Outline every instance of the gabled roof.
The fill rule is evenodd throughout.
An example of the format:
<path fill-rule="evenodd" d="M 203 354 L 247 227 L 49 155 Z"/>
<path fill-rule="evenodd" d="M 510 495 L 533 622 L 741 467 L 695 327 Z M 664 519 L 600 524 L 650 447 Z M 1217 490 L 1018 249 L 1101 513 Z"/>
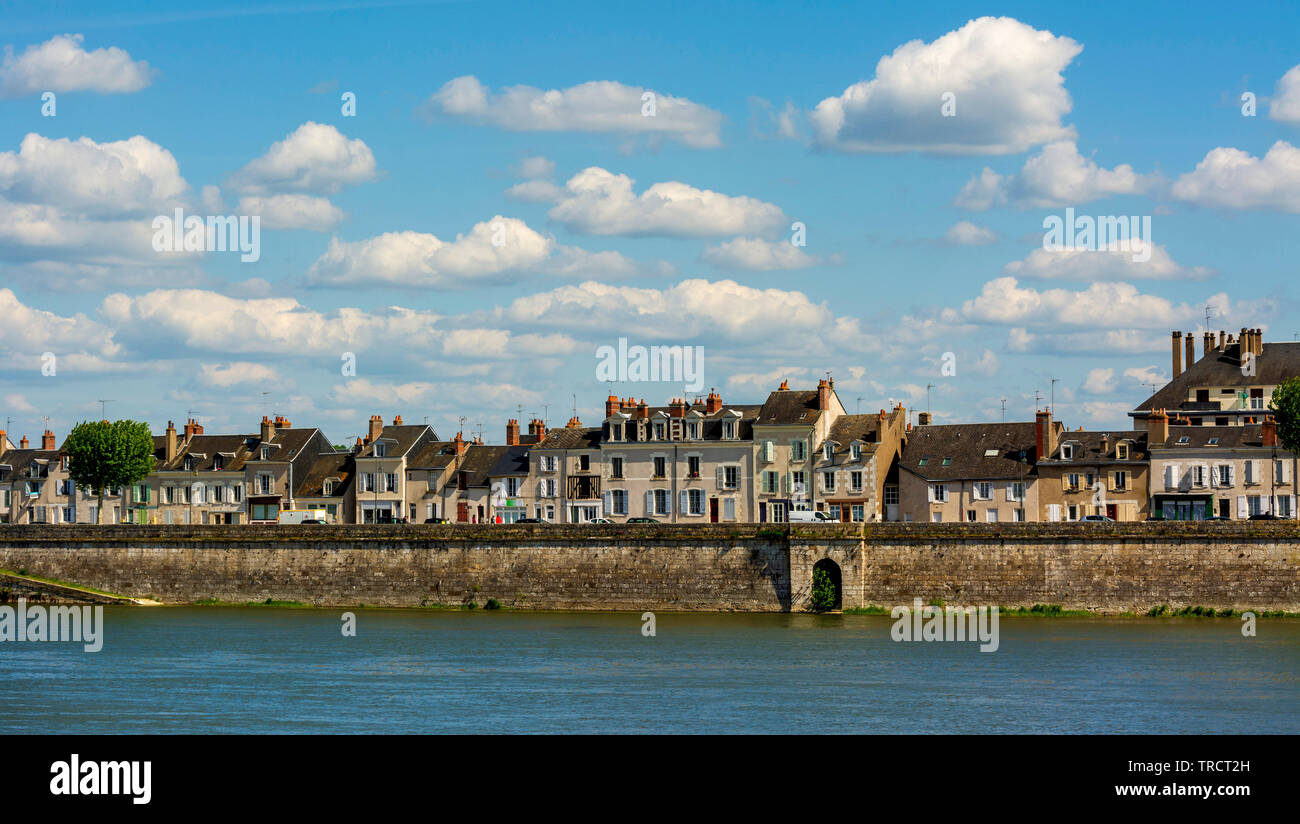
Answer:
<path fill-rule="evenodd" d="M 581 428 L 577 427 L 565 427 L 550 430 L 541 442 L 534 446 L 538 449 L 598 449 L 601 442 L 602 429 L 598 427 Z"/>
<path fill-rule="evenodd" d="M 384 426 L 377 440 L 383 440 L 386 444 L 386 457 L 400 457 L 405 455 L 418 444 L 422 436 L 427 432 L 430 438 L 436 437 L 430 427 L 426 424 L 405 424 L 401 425 L 388 425 Z M 374 442 L 366 444 L 357 456 L 361 458 L 374 457 Z"/>
<path fill-rule="evenodd" d="M 425 444 L 407 458 L 408 468 L 417 469 L 442 469 L 455 462 L 456 454 L 454 441 L 433 441 Z"/>
<path fill-rule="evenodd" d="M 488 472 L 489 477 L 496 477 L 526 475 L 529 473 L 529 451 L 535 447 L 532 445 L 513 445 L 504 447 L 504 451 Z"/>
<path fill-rule="evenodd" d="M 1239 343 L 1227 344 L 1222 351 L 1214 350 L 1189 366 L 1186 370 L 1140 404 L 1131 415 L 1138 417 L 1154 409 L 1178 410 L 1186 403 L 1191 390 L 1203 387 L 1245 387 L 1276 385 L 1291 377 L 1300 376 L 1300 342 L 1262 343 L 1263 352 L 1254 361 L 1254 375 L 1242 375 Z M 1260 414 L 1260 410 L 1253 410 L 1255 414 Z"/>
<path fill-rule="evenodd" d="M 48 465 L 57 462 L 60 452 L 55 450 L 32 449 L 15 449 L 5 452 L 0 459 L 0 463 L 12 467 L 12 474 L 6 474 L 5 480 L 16 480 L 27 475 L 30 465 L 34 463 L 44 463 Z"/>
<path fill-rule="evenodd" d="M 314 460 L 309 470 L 299 482 L 295 497 L 326 497 L 324 493 L 324 482 L 331 477 L 339 479 L 330 497 L 344 497 L 352 483 L 353 469 L 350 452 L 336 452 L 320 453 Z"/>
<path fill-rule="evenodd" d="M 823 412 L 817 408 L 817 391 L 776 390 L 770 393 L 768 399 L 761 407 L 755 422 L 759 425 L 785 425 L 814 424 Z"/>
<path fill-rule="evenodd" d="M 489 485 L 490 472 L 508 449 L 515 448 L 501 445 L 470 444 L 462 458 L 459 470 L 468 474 L 467 485 L 472 487 L 485 486 Z"/>
<path fill-rule="evenodd" d="M 1169 426 L 1169 437 L 1154 450 L 1158 453 L 1161 448 L 1175 449 L 1204 448 L 1208 451 L 1242 448 L 1263 448 L 1262 428 L 1259 424 L 1249 425 L 1238 426 Z M 1208 441 L 1218 438 L 1217 444 L 1211 445 Z M 1178 442 L 1184 437 L 1188 439 L 1187 443 Z"/>
<path fill-rule="evenodd" d="M 184 471 L 186 457 L 195 456 L 195 472 L 212 471 L 217 454 L 223 456 L 223 471 L 242 471 L 245 463 L 252 455 L 251 451 L 259 440 L 259 435 L 210 435 L 205 434 L 192 436 L 188 444 L 180 435 L 177 439 L 177 454 L 171 462 L 166 461 L 166 436 L 154 436 L 155 456 L 157 463 L 154 470 L 159 472 Z M 312 430 L 297 430 L 305 433 Z"/>
<path fill-rule="evenodd" d="M 879 416 L 875 414 L 841 415 L 832 423 L 828 439 L 846 447 L 855 440 L 861 441 L 865 443 L 874 443 L 879 441 Z"/>
<path fill-rule="evenodd" d="M 1021 478 L 1033 473 L 1036 442 L 1036 424 L 1030 423 L 984 423 L 949 425 L 926 425 L 914 427 L 899 462 L 900 468 L 927 480 L 976 480 Z"/>

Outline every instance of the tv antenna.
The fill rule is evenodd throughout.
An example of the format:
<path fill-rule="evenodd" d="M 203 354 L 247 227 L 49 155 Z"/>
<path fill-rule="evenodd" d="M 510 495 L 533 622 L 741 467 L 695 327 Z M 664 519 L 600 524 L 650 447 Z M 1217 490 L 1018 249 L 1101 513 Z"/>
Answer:
<path fill-rule="evenodd" d="M 1052 378 L 1048 380 L 1050 380 L 1051 388 L 1051 404 L 1049 407 L 1049 411 L 1054 415 L 1054 391 L 1055 383 L 1060 381 L 1058 380 L 1060 379 Z"/>
<path fill-rule="evenodd" d="M 856 399 L 857 406 L 856 411 L 857 414 L 861 414 L 861 403 L 864 398 L 862 396 L 858 396 Z"/>
<path fill-rule="evenodd" d="M 927 414 L 932 414 L 932 390 L 936 386 L 932 383 L 927 383 Z"/>
<path fill-rule="evenodd" d="M 1034 395 L 1034 404 L 1035 412 L 1037 412 L 1039 408 L 1039 404 L 1042 398 L 1041 391 L 1036 389 Z"/>
<path fill-rule="evenodd" d="M 1003 397 L 1001 398 L 1002 422 L 1005 423 L 1006 421 L 1006 408 L 1007 398 Z"/>
<path fill-rule="evenodd" d="M 106 404 L 109 402 L 115 402 L 111 399 L 98 399 L 98 401 L 101 405 L 101 420 L 106 420 Z"/>

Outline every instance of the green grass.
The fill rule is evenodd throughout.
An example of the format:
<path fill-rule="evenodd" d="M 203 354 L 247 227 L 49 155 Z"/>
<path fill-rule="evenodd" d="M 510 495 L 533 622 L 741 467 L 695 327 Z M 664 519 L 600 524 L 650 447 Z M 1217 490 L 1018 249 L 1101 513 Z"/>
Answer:
<path fill-rule="evenodd" d="M 59 579 L 29 574 L 25 569 L 16 571 L 0 568 L 0 573 L 14 575 L 40 582 L 53 584 L 87 592 L 118 598 L 130 597 L 84 585 L 65 581 Z"/>

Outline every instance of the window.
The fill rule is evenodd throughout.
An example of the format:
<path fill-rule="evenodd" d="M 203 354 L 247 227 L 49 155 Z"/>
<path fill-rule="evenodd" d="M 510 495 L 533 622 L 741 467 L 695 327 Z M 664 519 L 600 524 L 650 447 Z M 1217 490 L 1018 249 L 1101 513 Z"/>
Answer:
<path fill-rule="evenodd" d="M 1025 511 L 1023 508 L 1019 508 L 1014 511 L 1014 520 L 1017 522 L 1026 522 L 1026 517 Z"/>
<path fill-rule="evenodd" d="M 224 457 L 220 455 L 215 455 L 213 461 L 213 471 L 219 471 L 223 470 L 224 466 Z"/>
<path fill-rule="evenodd" d="M 254 504 L 252 507 L 252 520 L 274 520 L 278 519 L 279 507 L 277 504 Z"/>
<path fill-rule="evenodd" d="M 986 509 L 986 522 L 990 523 L 994 523 L 998 522 L 998 510 L 994 508 Z"/>
<path fill-rule="evenodd" d="M 175 504 L 175 488 L 171 486 L 167 486 L 162 489 L 164 504 Z"/>
<path fill-rule="evenodd" d="M 830 493 L 835 492 L 836 486 L 836 473 L 833 471 L 822 472 L 823 490 Z"/>
<path fill-rule="evenodd" d="M 736 423 L 733 421 L 725 421 L 723 425 L 723 437 L 728 440 L 736 438 Z"/>
<path fill-rule="evenodd" d="M 1276 514 L 1281 517 L 1286 518 L 1294 517 L 1291 511 L 1291 496 L 1283 495 L 1277 497 L 1277 509 Z"/>
<path fill-rule="evenodd" d="M 26 481 L 26 491 L 29 496 L 35 496 L 39 495 L 40 485 L 38 481 Z"/>
<path fill-rule="evenodd" d="M 1244 471 L 1244 480 L 1245 484 L 1250 485 L 1255 483 L 1254 474 L 1254 461 L 1248 460 L 1244 462 L 1245 473 Z"/>
<path fill-rule="evenodd" d="M 791 474 L 791 487 L 790 491 L 793 493 L 807 493 L 807 483 L 805 471 L 793 471 Z"/>
<path fill-rule="evenodd" d="M 723 519 L 726 520 L 731 521 L 736 519 L 736 502 L 734 498 L 728 498 L 723 501 Z"/>
<path fill-rule="evenodd" d="M 520 479 L 517 477 L 509 477 L 505 479 L 505 488 L 507 497 L 517 497 L 518 495 L 520 484 Z"/>
<path fill-rule="evenodd" d="M 1113 486 L 1116 491 L 1127 491 L 1128 487 L 1128 471 L 1115 471 L 1113 477 Z"/>
<path fill-rule="evenodd" d="M 324 481 L 322 491 L 324 496 L 330 496 L 334 495 L 335 482 L 333 479 Z"/>
<path fill-rule="evenodd" d="M 704 512 L 704 494 L 702 489 L 692 489 L 687 491 L 688 507 L 689 514 L 694 515 L 702 515 Z"/>
<path fill-rule="evenodd" d="M 976 510 L 971 509 L 966 511 L 966 518 L 967 522 L 975 522 L 977 518 Z"/>
<path fill-rule="evenodd" d="M 865 507 L 861 504 L 855 504 L 851 506 L 851 520 L 855 522 L 861 522 L 865 520 Z"/>
<path fill-rule="evenodd" d="M 832 461 L 833 459 L 834 451 L 832 443 L 828 441 L 824 444 L 823 451 L 823 459 L 826 461 Z"/>
<path fill-rule="evenodd" d="M 687 425 L 687 435 L 688 439 L 695 440 L 699 438 L 699 426 L 698 422 L 689 422 Z"/>
<path fill-rule="evenodd" d="M 670 490 L 660 489 L 653 490 L 653 514 L 658 515 L 666 515 L 670 514 Z"/>
<path fill-rule="evenodd" d="M 918 462 L 918 466 L 921 467 L 926 466 L 928 458 L 921 457 Z"/>
<path fill-rule="evenodd" d="M 590 471 L 590 459 L 589 455 L 584 454 L 579 456 L 578 461 L 578 470 L 584 472 Z M 552 466 L 552 470 L 554 470 L 554 464 L 555 458 L 551 456 Z"/>
<path fill-rule="evenodd" d="M 616 479 L 624 477 L 623 472 L 623 458 L 619 457 L 614 457 L 610 459 L 611 477 Z"/>
<path fill-rule="evenodd" d="M 1129 455 L 1129 444 L 1121 443 L 1116 446 L 1116 456 L 1118 460 L 1127 460 Z"/>
<path fill-rule="evenodd" d="M 1070 473 L 1066 475 L 1066 487 L 1072 490 L 1077 490 L 1079 486 L 1080 477 L 1078 473 Z"/>
<path fill-rule="evenodd" d="M 1206 485 L 1206 466 L 1198 464 L 1192 467 L 1193 483 L 1195 486 L 1202 487 Z"/>
<path fill-rule="evenodd" d="M 1012 482 L 1010 486 L 1010 500 L 1015 501 L 1023 501 L 1025 494 L 1025 486 L 1024 482 Z"/>
<path fill-rule="evenodd" d="M 930 501 L 935 502 L 944 503 L 948 501 L 948 493 L 946 484 L 932 484 L 930 487 Z"/>
<path fill-rule="evenodd" d="M 615 424 L 611 426 L 611 439 L 615 441 L 622 441 L 624 428 L 622 424 Z"/>
<path fill-rule="evenodd" d="M 850 450 L 851 462 L 858 462 L 861 458 L 861 444 L 856 442 L 851 445 Z"/>
<path fill-rule="evenodd" d="M 1218 477 L 1218 485 L 1221 487 L 1232 487 L 1232 469 L 1231 465 L 1221 465 L 1217 467 Z"/>
<path fill-rule="evenodd" d="M 1077 505 L 1069 505 L 1068 510 L 1067 517 L 1069 521 L 1074 521 L 1078 520 L 1078 514 L 1079 514 Z"/>
<path fill-rule="evenodd" d="M 1247 497 L 1248 511 L 1248 515 L 1255 515 L 1262 514 L 1261 497 L 1256 495 Z"/>
<path fill-rule="evenodd" d="M 1177 441 L 1177 445 L 1185 445 L 1189 444 L 1190 440 L 1189 436 L 1184 435 L 1179 437 Z"/>
<path fill-rule="evenodd" d="M 931 522 L 936 523 L 942 523 L 942 513 L 938 511 L 931 512 Z"/>
<path fill-rule="evenodd" d="M 191 456 L 186 456 L 184 460 L 184 471 L 191 472 L 195 470 L 196 464 L 195 459 Z"/>
<path fill-rule="evenodd" d="M 863 479 L 864 473 L 859 470 L 849 472 L 849 486 L 851 491 L 856 492 L 862 491 L 863 487 Z M 898 491 L 896 486 L 886 487 L 886 497 L 887 499 L 892 488 L 894 499 L 893 503 L 898 503 L 897 497 Z M 886 503 L 891 502 L 886 499 Z"/>
<path fill-rule="evenodd" d="M 666 477 L 666 458 L 663 456 L 655 456 L 653 459 L 653 477 L 658 478 Z"/>
<path fill-rule="evenodd" d="M 262 446 L 260 452 L 260 456 L 263 461 L 269 460 L 270 448 L 266 446 Z"/>
<path fill-rule="evenodd" d="M 543 497 L 556 497 L 557 493 L 557 479 L 549 478 L 543 480 L 541 484 Z"/>
<path fill-rule="evenodd" d="M 659 440 L 665 440 L 665 428 L 663 422 L 655 422 L 654 427 L 654 439 Z"/>
<path fill-rule="evenodd" d="M 772 462 L 774 459 L 774 443 L 769 440 L 763 442 L 761 452 L 761 459 L 765 462 Z"/>
<path fill-rule="evenodd" d="M 700 475 L 700 468 L 701 460 L 700 456 L 695 455 L 687 456 L 687 473 L 689 478 L 698 478 Z"/>
<path fill-rule="evenodd" d="M 828 506 L 827 511 L 829 515 L 833 520 L 837 521 L 841 520 L 841 508 L 839 504 L 833 504 Z"/>
<path fill-rule="evenodd" d="M 264 473 L 257 476 L 257 486 L 258 494 L 264 495 L 273 493 L 273 475 Z M 368 487 L 373 488 L 374 482 L 374 474 L 367 474 L 368 483 Z"/>
<path fill-rule="evenodd" d="M 394 473 L 388 473 L 386 477 L 387 481 L 387 491 L 393 492 L 398 491 L 398 476 Z"/>
<path fill-rule="evenodd" d="M 613 490 L 611 493 L 611 514 L 624 515 L 628 514 L 628 496 L 626 490 Z"/>
<path fill-rule="evenodd" d="M 974 497 L 977 500 L 991 500 L 993 496 L 993 486 L 991 482 L 978 482 L 973 485 Z"/>
<path fill-rule="evenodd" d="M 884 503 L 888 505 L 891 504 L 899 504 L 899 487 L 895 484 L 889 484 L 884 487 Z"/>
<path fill-rule="evenodd" d="M 1207 445 L 1211 446 L 1215 446 L 1219 444 L 1219 437 L 1212 437 L 1207 440 Z M 1215 424 L 1218 425 L 1226 425 L 1226 418 L 1223 424 Z"/>
<path fill-rule="evenodd" d="M 739 467 L 735 466 L 724 467 L 723 474 L 723 487 L 726 489 L 739 489 Z"/>
<path fill-rule="evenodd" d="M 1286 483 L 1284 467 L 1285 465 L 1283 461 L 1279 460 L 1274 462 L 1274 482 L 1278 484 L 1282 484 Z"/>
<path fill-rule="evenodd" d="M 374 444 L 374 456 L 381 458 L 386 457 L 386 443 L 379 441 Z"/>
<path fill-rule="evenodd" d="M 775 494 L 779 491 L 778 482 L 778 473 L 773 471 L 766 471 L 762 473 L 762 492 L 766 494 Z"/>
<path fill-rule="evenodd" d="M 1073 460 L 1074 449 L 1073 444 L 1063 444 L 1061 447 L 1061 460 Z"/>
<path fill-rule="evenodd" d="M 791 440 L 791 457 L 793 461 L 800 462 L 807 460 L 807 442 L 801 439 Z"/>

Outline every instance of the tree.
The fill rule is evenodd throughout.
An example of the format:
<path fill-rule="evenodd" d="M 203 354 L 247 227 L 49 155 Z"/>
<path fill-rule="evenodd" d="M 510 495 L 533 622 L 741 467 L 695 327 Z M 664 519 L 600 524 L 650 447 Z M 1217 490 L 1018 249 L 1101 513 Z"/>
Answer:
<path fill-rule="evenodd" d="M 1274 413 L 1278 442 L 1288 451 L 1292 452 L 1293 466 L 1292 478 L 1294 484 L 1297 477 L 1298 459 L 1300 452 L 1300 377 L 1292 377 L 1275 386 L 1268 406 Z M 1295 512 L 1292 517 L 1300 518 L 1300 512 Z"/>
<path fill-rule="evenodd" d="M 821 568 L 815 568 L 813 573 L 810 602 L 811 609 L 820 612 L 828 611 L 834 608 L 835 598 L 835 586 L 830 576 L 826 570 Z"/>
<path fill-rule="evenodd" d="M 103 523 L 105 491 L 115 487 L 128 487 L 147 477 L 153 471 L 155 462 L 153 438 L 147 423 L 128 420 L 81 422 L 72 429 L 63 446 L 63 451 L 69 458 L 69 475 L 78 488 L 98 496 L 98 523 Z"/>

